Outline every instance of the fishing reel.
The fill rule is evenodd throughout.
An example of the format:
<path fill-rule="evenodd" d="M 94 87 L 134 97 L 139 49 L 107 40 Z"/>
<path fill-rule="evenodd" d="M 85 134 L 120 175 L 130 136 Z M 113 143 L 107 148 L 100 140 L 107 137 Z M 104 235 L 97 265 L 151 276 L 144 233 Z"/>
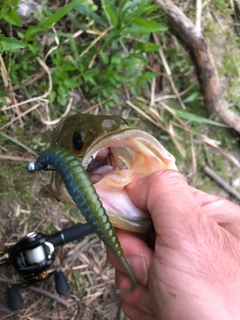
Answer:
<path fill-rule="evenodd" d="M 23 278 L 26 282 L 13 284 L 9 285 L 7 289 L 7 300 L 8 306 L 11 311 L 15 311 L 22 308 L 23 300 L 18 290 L 18 289 L 27 287 L 39 282 L 47 279 L 54 275 L 55 279 L 56 290 L 58 294 L 65 294 L 70 288 L 65 276 L 61 270 L 55 270 L 49 273 L 47 270 L 53 262 L 55 257 L 55 253 L 54 250 L 56 246 L 62 245 L 78 239 L 88 234 L 93 232 L 92 228 L 87 224 L 79 224 L 50 235 L 44 235 L 41 233 L 32 232 L 18 242 L 11 248 L 0 251 L 0 265 L 7 263 L 11 263 L 15 269 Z"/>

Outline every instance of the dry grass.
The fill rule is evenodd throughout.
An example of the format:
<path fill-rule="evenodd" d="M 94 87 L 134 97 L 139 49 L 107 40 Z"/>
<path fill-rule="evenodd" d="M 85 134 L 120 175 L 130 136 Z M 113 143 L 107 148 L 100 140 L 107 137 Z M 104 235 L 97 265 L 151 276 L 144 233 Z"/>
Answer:
<path fill-rule="evenodd" d="M 114 283 L 114 270 L 106 261 L 105 249 L 99 239 L 94 235 L 90 235 L 81 240 L 66 244 L 65 246 L 56 248 L 56 258 L 51 268 L 61 269 L 67 277 L 71 288 L 69 292 L 62 297 L 64 304 L 56 300 L 57 294 L 55 289 L 55 285 L 53 277 L 35 286 L 53 294 L 56 298 L 52 299 L 29 289 L 20 290 L 24 303 L 23 309 L 16 312 L 10 312 L 6 306 L 6 284 L 0 286 L 0 295 L 5 298 L 1 300 L 0 309 L 0 315 L 1 319 L 107 319 L 117 319 L 119 312 L 119 300 L 115 292 Z M 57 231 L 72 224 L 67 217 L 61 205 L 43 200 L 35 207 L 36 212 L 31 212 L 23 209 L 24 205 L 15 198 L 14 204 L 9 196 L 9 204 L 6 200 L 5 206 L 8 210 L 4 211 L 1 205 L 2 220 L 2 225 L 7 226 L 1 234 L 1 243 L 8 245 L 12 244 L 30 231 L 39 231 L 44 230 L 44 226 L 50 220 Z M 22 280 L 12 267 L 4 265 L 0 270 L 0 281 L 5 280 L 9 282 L 21 282 Z M 40 211 L 44 217 L 33 223 L 27 218 L 31 215 L 36 215 Z M 26 215 L 24 220 L 22 215 Z"/>
<path fill-rule="evenodd" d="M 58 203 L 38 197 L 38 189 L 47 182 L 46 174 L 39 174 L 38 177 L 27 175 L 25 168 L 26 161 L 34 160 L 32 153 L 24 147 L 32 148 L 31 137 L 42 137 L 52 129 L 62 117 L 67 115 L 71 111 L 98 113 L 104 113 L 102 106 L 102 101 L 92 107 L 80 89 L 72 91 L 64 113 L 53 120 L 50 115 L 55 111 L 49 100 L 49 95 L 52 89 L 52 69 L 46 63 L 47 59 L 36 58 L 39 64 L 39 70 L 28 79 L 22 79 L 26 86 L 33 86 L 43 77 L 48 84 L 46 92 L 39 92 L 33 98 L 27 99 L 20 85 L 12 87 L 9 81 L 8 71 L 1 58 L 2 82 L 8 89 L 10 102 L 0 109 L 5 120 L 1 125 L 0 130 L 13 137 L 15 142 L 1 136 L 4 141 L 0 146 L 1 183 L 0 188 L 1 202 L 0 206 L 1 220 L 0 238 L 2 247 L 14 243 L 31 231 L 54 232 L 74 224 L 67 209 Z M 228 182 L 234 182 L 233 176 L 237 181 L 240 164 L 239 154 L 231 149 L 231 132 L 228 136 L 217 133 L 213 136 L 210 128 L 203 124 L 196 130 L 192 127 L 192 122 L 179 118 L 173 108 L 172 101 L 183 109 L 187 109 L 184 98 L 197 82 L 193 67 L 189 71 L 192 85 L 180 90 L 175 80 L 171 66 L 171 58 L 164 53 L 168 50 L 167 44 L 163 44 L 163 48 L 156 53 L 154 63 L 163 67 L 159 75 L 163 84 L 160 89 L 157 83 L 158 79 L 154 79 L 146 89 L 143 95 L 133 98 L 126 87 L 123 88 L 125 93 L 124 98 L 126 102 L 111 112 L 117 114 L 131 115 L 134 120 L 141 118 L 145 120 L 140 126 L 150 132 L 157 130 L 171 141 L 170 147 L 176 155 L 179 168 L 193 185 L 204 189 L 207 179 L 201 171 L 201 166 L 205 163 L 217 168 Z M 0 306 L 0 318 L 13 320 L 18 319 L 32 319 L 36 320 L 45 319 L 87 319 L 119 319 L 120 307 L 119 299 L 115 292 L 114 281 L 114 270 L 106 261 L 105 249 L 96 236 L 91 235 L 78 242 L 70 243 L 57 249 L 56 259 L 52 267 L 62 269 L 68 277 L 71 287 L 70 291 L 63 298 L 64 304 L 36 292 L 26 289 L 21 291 L 24 301 L 24 306 L 22 310 L 15 312 L 10 312 L 6 306 L 6 283 L 0 286 L 1 301 Z M 1 266 L 0 271 L 0 277 L 16 281 L 21 281 L 20 277 L 14 272 L 12 266 Z M 51 279 L 36 286 L 57 296 L 55 289 L 54 281 Z M 200 28 L 203 24 L 200 13 L 203 9 L 200 1 L 197 1 L 196 25 Z M 96 40 L 90 44 L 94 45 L 105 33 L 92 29 L 89 23 L 87 33 L 96 35 Z M 209 191 L 228 197 L 228 194 L 212 184 Z M 51 50 L 58 50 L 58 40 L 56 35 L 54 42 L 57 45 L 52 48 L 45 45 L 46 58 Z M 179 1 L 186 10 L 191 1 Z M 154 40 L 157 44 L 160 40 L 154 36 Z M 190 77 L 188 73 L 180 76 Z M 226 138 L 230 147 L 226 147 Z M 78 107 L 80 100 L 83 107 Z M 217 161 L 222 162 L 219 167 Z M 72 36 L 78 37 L 79 33 Z M 19 141 L 25 146 L 20 146 Z M 160 110 L 158 104 L 162 106 Z"/>

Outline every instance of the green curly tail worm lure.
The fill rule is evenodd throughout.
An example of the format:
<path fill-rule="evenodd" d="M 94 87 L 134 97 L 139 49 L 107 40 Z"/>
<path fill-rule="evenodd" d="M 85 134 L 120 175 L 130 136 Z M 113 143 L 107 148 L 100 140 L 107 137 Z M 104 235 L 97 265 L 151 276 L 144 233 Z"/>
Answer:
<path fill-rule="evenodd" d="M 132 284 L 130 288 L 124 289 L 118 289 L 115 291 L 119 294 L 131 293 L 136 288 L 136 281 L 135 276 L 124 255 L 124 253 L 120 243 L 117 237 L 114 229 L 94 187 L 81 163 L 76 156 L 69 151 L 61 147 L 51 147 L 43 152 L 37 159 L 36 162 L 29 162 L 26 169 L 30 172 L 34 172 L 46 169 L 48 165 L 53 166 L 55 170 L 59 173 L 69 193 L 83 216 L 109 250 L 120 260 L 130 279 Z"/>

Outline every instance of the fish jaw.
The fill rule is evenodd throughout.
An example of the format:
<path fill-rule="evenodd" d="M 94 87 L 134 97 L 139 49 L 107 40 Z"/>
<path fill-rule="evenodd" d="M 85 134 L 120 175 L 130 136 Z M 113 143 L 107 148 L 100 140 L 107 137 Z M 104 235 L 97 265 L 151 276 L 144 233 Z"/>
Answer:
<path fill-rule="evenodd" d="M 158 170 L 167 169 L 177 170 L 174 156 L 167 151 L 158 140 L 149 134 L 140 130 L 128 128 L 93 142 L 84 155 L 82 159 L 82 163 L 88 173 L 112 223 L 116 227 L 136 232 L 145 233 L 152 232 L 154 229 L 150 214 L 136 207 L 128 195 L 125 187 L 132 181 L 133 175 L 138 174 L 148 175 Z M 63 183 L 58 173 L 54 172 L 51 185 L 51 195 L 66 204 L 74 204 Z M 110 161 L 110 165 L 105 163 L 102 165 L 98 164 L 104 162 Z"/>
<path fill-rule="evenodd" d="M 128 169 L 133 169 L 135 174 L 137 173 L 150 174 L 158 170 L 165 169 L 169 169 L 178 170 L 175 164 L 175 159 L 173 155 L 167 151 L 163 145 L 155 138 L 151 135 L 143 131 L 135 129 L 128 128 L 116 133 L 100 139 L 88 149 L 83 157 L 82 162 L 83 166 L 86 166 L 91 161 L 91 157 L 95 157 L 99 150 L 106 148 L 112 148 L 117 154 L 118 158 L 123 161 Z"/>
<path fill-rule="evenodd" d="M 154 231 L 153 223 L 149 213 L 136 207 L 129 197 L 127 192 L 125 188 L 121 190 L 106 191 L 106 189 L 102 189 L 98 184 L 94 185 L 107 213 L 112 224 L 116 227 L 127 230 L 140 233 L 148 233 Z"/>

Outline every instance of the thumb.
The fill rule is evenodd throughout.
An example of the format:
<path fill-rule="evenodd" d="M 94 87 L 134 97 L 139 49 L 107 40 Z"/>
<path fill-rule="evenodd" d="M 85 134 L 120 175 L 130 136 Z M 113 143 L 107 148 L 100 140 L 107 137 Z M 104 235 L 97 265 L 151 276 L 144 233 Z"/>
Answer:
<path fill-rule="evenodd" d="M 184 230 L 185 233 L 190 231 L 194 234 L 199 227 L 199 223 L 203 224 L 202 226 L 209 223 L 207 220 L 211 218 L 204 214 L 202 209 L 192 193 L 190 188 L 183 176 L 179 172 L 171 170 L 164 170 L 162 171 L 158 171 L 148 176 L 135 176 L 131 183 L 127 187 L 127 192 L 134 203 L 141 209 L 148 210 L 152 217 L 156 233 L 160 235 L 161 231 L 165 230 L 165 232 L 171 230 L 171 234 L 174 234 L 174 230 Z"/>

